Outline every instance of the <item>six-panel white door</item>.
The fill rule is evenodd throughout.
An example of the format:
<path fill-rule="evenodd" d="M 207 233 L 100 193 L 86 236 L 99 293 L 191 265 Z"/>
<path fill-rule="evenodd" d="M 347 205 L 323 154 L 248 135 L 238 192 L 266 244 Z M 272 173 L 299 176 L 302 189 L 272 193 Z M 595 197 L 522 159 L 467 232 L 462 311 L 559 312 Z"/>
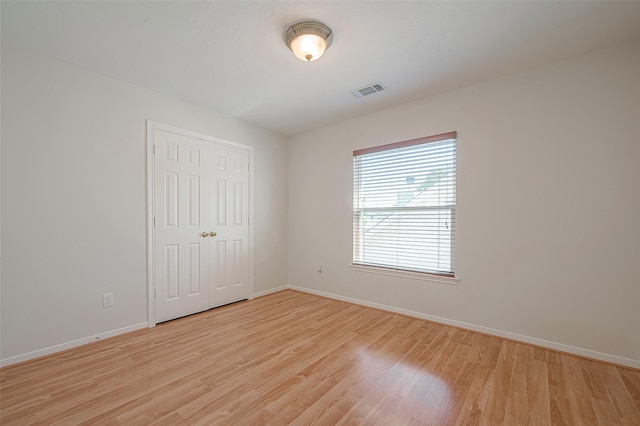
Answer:
<path fill-rule="evenodd" d="M 211 152 L 214 165 L 211 182 L 211 194 L 210 201 L 212 222 L 210 232 L 215 233 L 215 237 L 211 237 L 209 250 L 210 258 L 209 266 L 210 282 L 210 308 L 250 298 L 249 275 L 249 187 L 249 155 L 248 151 L 221 144 L 211 144 Z"/>
<path fill-rule="evenodd" d="M 249 278 L 249 180 L 248 151 L 228 145 L 215 143 L 155 128 L 154 183 L 154 237 L 156 292 L 156 322 L 161 322 L 202 311 L 250 297 Z"/>

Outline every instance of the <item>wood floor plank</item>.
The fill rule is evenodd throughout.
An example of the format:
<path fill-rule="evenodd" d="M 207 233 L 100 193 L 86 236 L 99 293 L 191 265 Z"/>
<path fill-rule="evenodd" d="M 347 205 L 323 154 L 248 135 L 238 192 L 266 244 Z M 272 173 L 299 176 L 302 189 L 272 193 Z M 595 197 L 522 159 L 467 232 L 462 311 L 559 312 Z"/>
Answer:
<path fill-rule="evenodd" d="M 636 405 L 638 411 L 640 411 L 640 375 L 633 371 L 626 369 L 621 369 L 617 372 L 619 373 L 627 391 Z"/>
<path fill-rule="evenodd" d="M 592 395 L 589 389 L 589 385 L 585 379 L 582 371 L 584 364 L 590 362 L 567 355 L 561 356 L 562 364 L 567 367 L 563 371 L 566 380 L 569 386 L 569 398 L 570 399 L 574 417 L 579 418 L 588 424 L 597 424 L 597 419 L 592 404 Z"/>
<path fill-rule="evenodd" d="M 640 371 L 588 360 L 532 346 L 388 312 L 288 290 L 250 301 L 242 302 L 40 358 L 0 369 L 0 424 L 5 425 L 339 425 L 381 424 L 398 425 L 576 425 L 640 425 Z"/>

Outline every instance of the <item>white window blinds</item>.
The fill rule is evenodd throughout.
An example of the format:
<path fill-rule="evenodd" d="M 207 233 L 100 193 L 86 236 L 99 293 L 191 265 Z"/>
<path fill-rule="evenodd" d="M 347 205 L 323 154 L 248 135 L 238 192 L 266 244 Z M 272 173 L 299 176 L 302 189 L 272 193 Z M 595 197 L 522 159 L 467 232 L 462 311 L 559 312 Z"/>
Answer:
<path fill-rule="evenodd" d="M 456 131 L 424 138 L 354 151 L 354 189 L 353 264 L 453 276 L 455 272 L 454 246 L 455 242 L 456 176 Z"/>

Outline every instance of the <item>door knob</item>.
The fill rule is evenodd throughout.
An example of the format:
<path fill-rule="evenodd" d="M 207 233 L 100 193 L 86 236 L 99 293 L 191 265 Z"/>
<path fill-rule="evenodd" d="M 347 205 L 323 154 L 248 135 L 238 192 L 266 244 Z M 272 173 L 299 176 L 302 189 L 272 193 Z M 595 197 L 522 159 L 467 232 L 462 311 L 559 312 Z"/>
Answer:
<path fill-rule="evenodd" d="M 210 235 L 208 234 L 210 233 L 204 232 L 200 235 L 203 237 L 206 237 Z"/>
<path fill-rule="evenodd" d="M 212 233 L 211 231 L 209 235 L 212 237 L 215 237 L 217 234 L 218 233 L 212 231 Z"/>

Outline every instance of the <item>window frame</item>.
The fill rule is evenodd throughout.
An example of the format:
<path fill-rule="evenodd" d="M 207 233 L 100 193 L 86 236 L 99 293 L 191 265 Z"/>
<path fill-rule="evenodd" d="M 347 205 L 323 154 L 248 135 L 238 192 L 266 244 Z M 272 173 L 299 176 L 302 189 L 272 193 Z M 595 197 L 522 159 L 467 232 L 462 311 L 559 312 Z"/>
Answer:
<path fill-rule="evenodd" d="M 455 131 L 425 137 L 371 147 L 353 151 L 354 167 L 352 171 L 353 185 L 352 255 L 351 269 L 355 271 L 366 272 L 410 278 L 449 284 L 457 284 L 455 254 L 456 241 L 455 234 L 455 220 L 457 205 L 457 145 L 458 139 Z M 452 228 L 451 245 L 449 252 L 451 259 L 451 273 L 434 271 L 416 270 L 401 267 L 397 265 L 379 265 L 356 261 L 357 246 L 363 237 L 358 230 L 359 219 L 367 208 L 358 208 L 356 197 L 358 192 L 360 175 L 356 173 L 355 161 L 357 157 L 378 152 L 382 152 L 419 145 L 425 145 L 430 143 L 444 141 L 451 139 L 455 139 L 454 175 L 454 203 L 450 207 Z M 387 209 L 401 212 L 408 209 L 398 206 L 397 208 L 391 207 Z M 425 206 L 424 210 L 433 209 Z"/>

